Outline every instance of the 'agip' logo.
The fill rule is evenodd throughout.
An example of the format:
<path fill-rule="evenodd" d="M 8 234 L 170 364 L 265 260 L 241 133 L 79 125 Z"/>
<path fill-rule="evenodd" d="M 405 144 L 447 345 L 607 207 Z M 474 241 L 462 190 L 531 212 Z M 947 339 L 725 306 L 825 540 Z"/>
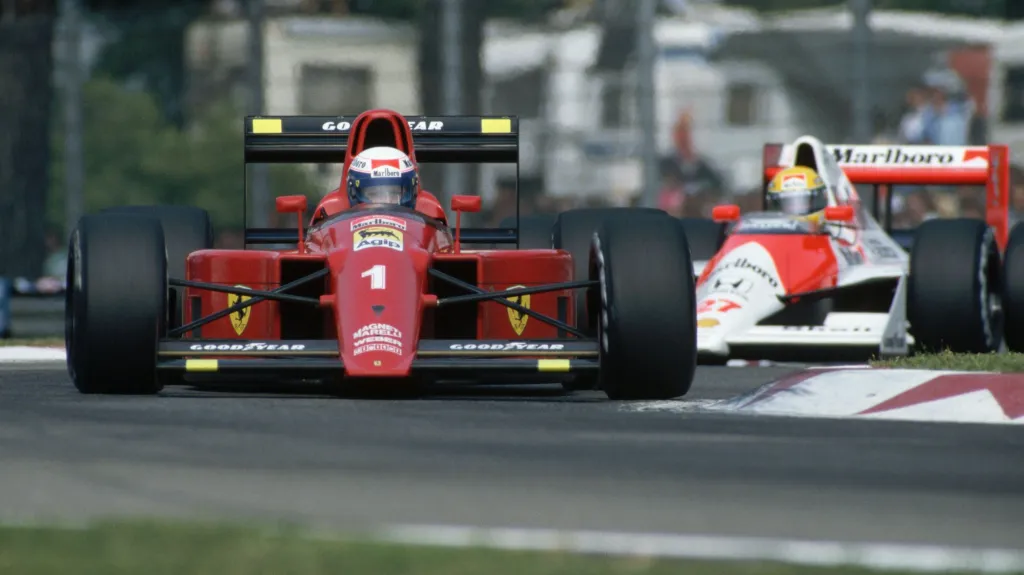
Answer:
<path fill-rule="evenodd" d="M 372 226 L 355 231 L 353 235 L 353 240 L 354 244 L 353 251 L 360 251 L 364 249 L 382 247 L 398 251 L 403 251 L 404 247 L 404 236 L 403 232 L 393 227 L 377 226 Z"/>
<path fill-rule="evenodd" d="M 507 307 L 507 311 L 510 323 L 517 335 L 522 335 L 528 322 L 529 316 L 511 307 Z M 518 304 L 527 309 L 530 309 L 531 296 L 528 294 L 517 296 L 509 296 L 507 299 L 512 302 Z M 508 290 L 525 288 L 527 286 L 519 285 L 508 287 Z"/>
<path fill-rule="evenodd" d="M 231 324 L 237 335 L 242 335 L 248 324 L 252 307 L 250 306 L 231 313 L 229 317 Z M 227 304 L 229 308 L 246 301 L 250 300 L 252 296 L 237 294 L 227 294 Z M 236 285 L 233 287 L 249 289 L 248 286 L 240 285 Z"/>

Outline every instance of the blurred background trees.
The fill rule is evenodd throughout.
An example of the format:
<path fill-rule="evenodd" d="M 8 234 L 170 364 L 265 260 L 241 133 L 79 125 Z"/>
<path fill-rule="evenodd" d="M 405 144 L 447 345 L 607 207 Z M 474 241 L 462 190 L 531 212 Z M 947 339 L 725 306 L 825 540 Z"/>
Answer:
<path fill-rule="evenodd" d="M 106 206 L 150 203 L 195 205 L 208 210 L 216 227 L 223 228 L 238 225 L 243 183 L 241 112 L 226 100 L 212 105 L 186 127 L 178 126 L 156 93 L 130 87 L 109 77 L 98 77 L 86 83 L 83 90 L 84 110 L 85 186 L 86 212 L 94 212 Z M 62 131 L 59 122 L 52 142 L 54 153 L 47 216 L 50 227 L 58 228 L 63 224 L 65 178 Z M 271 188 L 282 193 L 304 193 L 319 200 L 321 191 L 308 175 L 297 166 L 277 165 L 270 170 Z"/>
<path fill-rule="evenodd" d="M 23 275 L 33 277 L 39 274 L 45 255 L 43 222 L 49 176 L 51 113 L 53 98 L 50 73 L 53 68 L 52 48 L 56 10 L 53 0 L 0 2 L 0 277 Z"/>

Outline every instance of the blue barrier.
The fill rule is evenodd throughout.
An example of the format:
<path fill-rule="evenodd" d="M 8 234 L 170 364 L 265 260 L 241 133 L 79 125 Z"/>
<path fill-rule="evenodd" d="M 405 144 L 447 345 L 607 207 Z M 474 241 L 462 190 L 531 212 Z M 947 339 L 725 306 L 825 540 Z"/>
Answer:
<path fill-rule="evenodd" d="M 9 338 L 11 334 L 11 308 L 10 304 L 11 296 L 11 282 L 6 278 L 0 276 L 0 339 Z"/>

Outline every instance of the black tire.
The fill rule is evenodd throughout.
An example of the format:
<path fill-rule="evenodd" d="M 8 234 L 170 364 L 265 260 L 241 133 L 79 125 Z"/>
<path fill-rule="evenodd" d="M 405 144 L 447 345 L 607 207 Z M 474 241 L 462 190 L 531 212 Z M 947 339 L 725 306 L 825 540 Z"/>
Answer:
<path fill-rule="evenodd" d="M 1005 330 L 1004 335 L 1008 350 L 1016 352 L 1024 352 L 1024 226 L 1016 225 L 1010 235 L 1004 255 L 1003 284 L 1001 291 L 1005 317 Z"/>
<path fill-rule="evenodd" d="M 692 260 L 697 261 L 707 261 L 716 255 L 725 241 L 727 233 L 726 225 L 709 219 L 701 218 L 679 218 L 687 238 Z"/>
<path fill-rule="evenodd" d="M 593 235 L 604 221 L 649 216 L 667 218 L 676 223 L 665 211 L 654 208 L 587 208 L 566 211 L 559 214 L 553 226 L 553 248 L 566 250 L 572 255 L 574 262 L 574 281 L 588 277 L 591 245 Z M 591 336 L 596 336 L 596 326 L 589 323 L 587 305 L 582 291 L 577 290 L 575 300 L 576 327 Z"/>
<path fill-rule="evenodd" d="M 1000 257 L 993 230 L 982 220 L 965 219 L 935 219 L 924 222 L 916 231 L 910 258 L 910 273 L 908 283 L 907 314 L 916 348 L 926 352 L 938 352 L 946 349 L 958 353 L 988 353 L 1000 350 L 1003 334 L 1003 317 L 999 293 L 1002 287 Z"/>
<path fill-rule="evenodd" d="M 149 217 L 158 219 L 163 229 L 167 254 L 168 277 L 176 279 L 186 279 L 187 256 L 195 251 L 212 248 L 214 244 L 214 232 L 211 220 L 207 211 L 201 208 L 190 206 L 158 205 L 146 205 L 142 206 L 120 206 L 108 208 L 101 213 L 123 214 Z M 185 321 L 184 288 L 172 287 L 168 303 L 169 325 L 171 329 L 178 327 Z"/>
<path fill-rule="evenodd" d="M 602 282 L 600 287 L 588 291 L 588 297 L 599 301 L 598 337 L 600 352 L 600 367 L 598 386 L 613 400 L 653 400 L 680 397 L 689 391 L 696 368 L 696 318 L 695 285 L 690 254 L 685 233 L 676 220 L 669 217 L 657 218 L 649 217 L 618 217 L 605 221 L 593 237 L 589 276 Z"/>
<path fill-rule="evenodd" d="M 165 331 L 165 313 L 168 295 L 166 254 L 161 224 L 155 219 L 125 214 L 101 214 L 82 217 L 70 238 L 67 275 L 69 281 L 65 309 L 65 339 L 69 374 L 76 388 L 84 394 L 156 394 L 162 387 L 156 372 L 158 341 Z"/>
<path fill-rule="evenodd" d="M 552 230 L 557 216 L 553 214 L 534 214 L 532 215 L 520 215 L 519 222 L 519 249 L 552 249 Z M 516 219 L 514 215 L 500 221 L 499 228 L 516 228 Z M 512 247 L 508 245 L 498 247 Z"/>

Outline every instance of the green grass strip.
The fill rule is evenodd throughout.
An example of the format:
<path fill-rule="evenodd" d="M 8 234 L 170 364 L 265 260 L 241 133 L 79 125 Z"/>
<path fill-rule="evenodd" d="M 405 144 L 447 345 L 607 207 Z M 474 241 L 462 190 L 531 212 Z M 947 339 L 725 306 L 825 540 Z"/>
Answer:
<path fill-rule="evenodd" d="M 68 574 L 83 575 L 272 575 L 359 574 L 388 575 L 556 575 L 664 575 L 684 573 L 690 575 L 848 575 L 894 573 L 857 568 L 800 567 L 775 563 L 694 561 L 621 556 L 585 555 L 557 552 L 509 551 L 479 548 L 452 548 L 404 545 L 308 537 L 298 530 L 280 529 L 268 532 L 244 527 L 184 523 L 131 521 L 99 523 L 83 529 L 51 527 L 0 527 L 0 572 L 22 575 Z"/>
<path fill-rule="evenodd" d="M 872 361 L 871 364 L 876 367 L 915 369 L 951 370 L 955 371 L 984 371 L 1009 373 L 1024 372 L 1024 353 L 1000 353 L 978 354 L 955 353 L 948 351 L 935 354 L 922 354 L 899 358 Z"/>

